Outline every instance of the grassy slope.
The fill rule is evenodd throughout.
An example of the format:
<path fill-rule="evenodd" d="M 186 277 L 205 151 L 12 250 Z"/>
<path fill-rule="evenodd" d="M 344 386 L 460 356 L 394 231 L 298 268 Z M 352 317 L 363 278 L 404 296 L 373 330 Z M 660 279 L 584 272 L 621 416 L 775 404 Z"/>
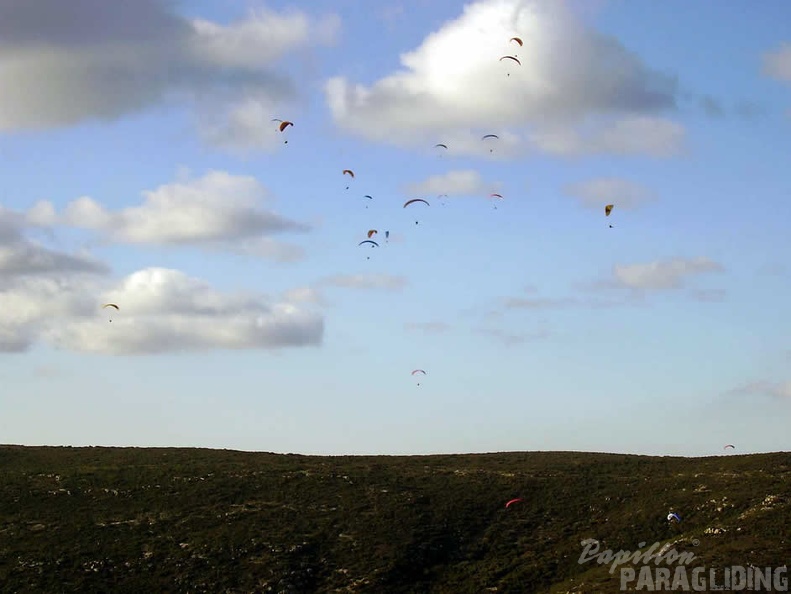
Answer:
<path fill-rule="evenodd" d="M 791 453 L 692 459 L 564 452 L 398 457 L 321 457 L 192 449 L 0 447 L 0 452 L 0 581 L 7 592 L 157 592 L 394 592 L 476 594 L 483 592 L 618 592 L 618 575 L 593 562 L 579 564 L 582 538 L 598 538 L 603 548 L 635 550 L 640 542 L 675 542 L 675 550 L 695 553 L 695 563 L 712 567 L 739 565 L 776 566 L 788 562 L 791 549 Z M 678 526 L 665 520 L 671 509 L 684 519 Z M 504 510 L 505 500 L 524 496 L 525 501 Z M 706 534 L 706 528 L 725 528 L 724 534 Z"/>

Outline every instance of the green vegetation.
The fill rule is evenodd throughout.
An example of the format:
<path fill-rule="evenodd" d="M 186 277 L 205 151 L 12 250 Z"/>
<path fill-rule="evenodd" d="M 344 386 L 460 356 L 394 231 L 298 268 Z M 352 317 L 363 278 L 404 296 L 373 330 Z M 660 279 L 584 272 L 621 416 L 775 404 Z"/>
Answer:
<path fill-rule="evenodd" d="M 791 549 L 791 454 L 685 458 L 561 452 L 418 456 L 327 457 L 192 449 L 1 447 L 0 452 L 0 582 L 3 592 L 245 592 L 497 593 L 619 592 L 619 573 L 593 561 L 579 564 L 583 539 L 596 538 L 604 549 L 635 551 L 639 543 L 670 542 L 677 551 L 693 551 L 696 564 L 717 567 L 735 565 L 778 566 L 788 562 Z M 678 525 L 665 520 L 671 510 L 684 520 Z M 503 508 L 511 497 L 523 497 L 525 501 Z"/>

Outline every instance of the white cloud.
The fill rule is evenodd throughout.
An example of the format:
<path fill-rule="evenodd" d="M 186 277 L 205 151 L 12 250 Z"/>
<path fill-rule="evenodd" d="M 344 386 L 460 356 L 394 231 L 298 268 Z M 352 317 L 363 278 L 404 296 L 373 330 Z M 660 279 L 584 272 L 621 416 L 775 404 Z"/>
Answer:
<path fill-rule="evenodd" d="M 189 20 L 171 11 L 171 3 L 164 0 L 86 0 L 66 4 L 58 0 L 37 0 L 33 3 L 14 0 L 0 4 L 0 82 L 5 91 L 0 96 L 0 130 L 66 126 L 93 119 L 113 120 L 167 100 L 201 100 L 208 96 L 232 98 L 242 92 L 266 103 L 293 100 L 295 88 L 288 76 L 275 70 L 278 61 L 302 47 L 331 43 L 339 26 L 337 16 L 313 21 L 300 12 L 255 11 L 239 22 L 222 25 L 201 19 Z M 230 134 L 217 136 L 221 144 L 233 143 Z M 248 133 L 243 131 L 239 142 L 249 143 Z"/>
<path fill-rule="evenodd" d="M 420 182 L 409 184 L 404 188 L 406 193 L 413 196 L 428 195 L 468 196 L 475 195 L 487 195 L 495 190 L 499 184 L 488 184 L 483 181 L 479 173 L 474 170 L 457 170 L 431 176 Z"/>
<path fill-rule="evenodd" d="M 86 254 L 71 254 L 54 250 L 34 242 L 24 236 L 22 228 L 17 221 L 11 221 L 5 212 L 0 216 L 0 251 L 0 352 L 18 352 L 26 350 L 37 340 L 46 321 L 58 320 L 65 316 L 84 315 L 94 310 L 96 304 L 82 293 L 79 288 L 89 286 L 95 278 L 108 272 L 108 267 Z"/>
<path fill-rule="evenodd" d="M 320 280 L 319 284 L 333 287 L 355 289 L 378 289 L 383 290 L 398 291 L 404 288 L 408 283 L 407 279 L 402 276 L 396 276 L 384 274 L 339 274 L 326 277 Z"/>
<path fill-rule="evenodd" d="M 664 261 L 655 261 L 650 263 L 623 265 L 615 265 L 613 272 L 614 280 L 619 286 L 639 290 L 664 290 L 681 288 L 686 278 L 692 276 L 713 272 L 720 272 L 724 270 L 720 264 L 704 257 L 691 259 L 678 258 Z"/>
<path fill-rule="evenodd" d="M 603 208 L 606 204 L 613 203 L 617 209 L 632 209 L 655 199 L 654 193 L 639 184 L 625 179 L 612 177 L 608 178 L 597 178 L 577 183 L 567 185 L 563 190 L 569 195 L 577 199 L 581 205 L 591 208 Z"/>
<path fill-rule="evenodd" d="M 539 150 L 563 154 L 587 152 L 673 154 L 684 135 L 680 125 L 655 117 L 655 111 L 675 108 L 676 80 L 651 70 L 613 38 L 585 28 L 564 3 L 533 0 L 483 0 L 466 6 L 462 15 L 428 36 L 420 47 L 401 56 L 402 69 L 368 86 L 352 83 L 342 76 L 331 78 L 326 85 L 326 96 L 335 121 L 346 130 L 374 140 L 396 144 L 430 146 L 441 141 L 460 152 L 486 154 L 490 147 L 479 139 L 483 133 L 497 133 L 501 138 L 493 156 L 523 151 L 529 142 Z M 523 66 L 497 61 L 502 56 L 516 54 Z M 524 41 L 523 48 L 508 43 L 509 38 L 518 34 Z M 519 128 L 528 135 L 524 140 L 511 128 Z"/>
<path fill-rule="evenodd" d="M 31 225 L 44 227 L 48 227 L 57 223 L 57 216 L 55 208 L 53 204 L 47 201 L 39 201 L 25 213 L 25 222 Z"/>
<path fill-rule="evenodd" d="M 277 102 L 267 97 L 256 95 L 246 97 L 229 104 L 218 101 L 211 109 L 208 104 L 197 119 L 199 133 L 206 143 L 235 153 L 243 154 L 254 150 L 271 149 L 285 141 L 276 129 L 277 124 L 272 122 L 272 114 L 276 112 Z"/>
<path fill-rule="evenodd" d="M 107 266 L 87 254 L 73 254 L 53 250 L 24 236 L 21 228 L 14 219 L 19 219 L 7 211 L 0 213 L 0 290 L 16 277 L 53 275 L 58 273 L 91 274 L 102 274 L 110 271 Z"/>
<path fill-rule="evenodd" d="M 324 43 L 332 43 L 336 36 L 340 22 L 336 16 L 317 23 L 312 23 L 305 14 L 294 10 L 284 13 L 260 8 L 251 12 L 246 20 L 226 25 L 220 25 L 204 19 L 195 19 L 191 23 L 196 35 L 192 40 L 192 50 L 201 63 L 212 64 L 224 68 L 236 68 L 253 71 L 264 68 L 289 52 L 312 40 Z"/>
<path fill-rule="evenodd" d="M 780 47 L 763 55 L 763 70 L 764 74 L 781 81 L 791 83 L 791 43 L 785 42 Z"/>
<path fill-rule="evenodd" d="M 192 245 L 284 261 L 295 261 L 303 256 L 302 248 L 278 242 L 266 236 L 286 232 L 303 232 L 310 229 L 307 225 L 289 220 L 261 207 L 268 197 L 265 188 L 252 176 L 236 176 L 220 171 L 212 171 L 200 178 L 163 185 L 151 191 L 144 192 L 145 200 L 142 205 L 124 208 L 116 212 L 109 211 L 90 197 L 82 197 L 68 204 L 62 216 L 58 219 L 62 224 L 99 231 L 113 241 L 136 244 Z M 32 210 L 49 212 L 39 203 Z"/>
<path fill-rule="evenodd" d="M 175 270 L 150 268 L 131 274 L 114 287 L 109 287 L 106 278 L 109 267 L 86 254 L 71 254 L 51 249 L 27 239 L 19 222 L 8 221 L 7 212 L 0 212 L 0 352 L 22 352 L 39 342 L 71 350 L 116 354 L 149 353 L 219 348 L 242 349 L 319 345 L 323 336 L 323 318 L 312 310 L 300 307 L 300 300 L 288 294 L 274 301 L 262 295 L 222 293 L 205 282 Z M 121 308 L 111 323 L 100 305 L 107 302 L 117 303 Z"/>
<path fill-rule="evenodd" d="M 320 345 L 323 337 L 323 318 L 318 314 L 287 302 L 271 303 L 261 295 L 231 294 L 218 291 L 205 282 L 175 270 L 156 268 L 148 268 L 129 275 L 117 287 L 91 297 L 85 295 L 82 302 L 90 302 L 92 315 L 70 316 L 44 325 L 40 338 L 56 347 L 77 351 L 121 355 L 221 349 L 268 349 Z M 99 309 L 99 302 L 117 303 L 121 310 L 112 313 L 112 323 L 108 323 L 107 314 Z M 36 293 L 28 296 L 36 301 Z"/>

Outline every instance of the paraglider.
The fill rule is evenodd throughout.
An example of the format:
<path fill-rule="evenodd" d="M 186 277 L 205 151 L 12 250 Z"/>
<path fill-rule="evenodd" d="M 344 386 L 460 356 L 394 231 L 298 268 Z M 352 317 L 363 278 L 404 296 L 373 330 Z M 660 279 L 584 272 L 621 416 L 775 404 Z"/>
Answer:
<path fill-rule="evenodd" d="M 509 500 L 505 505 L 505 507 L 506 509 L 513 504 L 519 502 L 523 501 L 523 499 L 521 498 L 516 498 Z"/>
<path fill-rule="evenodd" d="M 504 60 L 509 59 L 515 62 L 519 65 L 521 66 L 521 62 L 517 57 L 508 55 L 507 55 L 500 57 L 499 61 L 503 61 Z M 506 75 L 510 77 L 510 72 Z"/>
<path fill-rule="evenodd" d="M 735 446 L 731 444 L 727 444 L 722 448 L 725 450 L 729 449 L 727 448 L 735 449 Z"/>
<path fill-rule="evenodd" d="M 411 204 L 419 202 L 425 203 L 427 206 L 431 206 L 430 205 L 426 200 L 422 199 L 413 199 L 406 201 L 403 206 L 403 208 L 405 208 Z M 415 221 L 416 226 L 418 223 L 418 221 Z"/>
<path fill-rule="evenodd" d="M 371 200 L 374 198 L 370 195 L 364 195 L 364 198 L 366 198 L 370 200 Z M 368 205 L 366 205 L 366 210 L 368 207 Z M 348 185 L 347 188 L 348 190 Z"/>
<path fill-rule="evenodd" d="M 285 120 L 278 120 L 276 119 L 272 121 L 279 121 L 281 122 L 278 128 L 281 133 L 289 126 L 294 126 L 293 122 Z M 288 139 L 284 140 L 284 144 L 288 144 Z"/>
<path fill-rule="evenodd" d="M 369 239 L 370 240 L 364 240 L 359 243 L 358 246 L 362 246 L 364 244 L 371 244 L 371 248 L 377 247 L 378 249 L 379 245 L 378 243 L 374 241 Z M 370 256 L 368 256 L 367 259 L 370 259 Z"/>
<path fill-rule="evenodd" d="M 352 170 L 348 169 L 344 169 L 342 173 L 344 175 L 350 175 L 351 178 L 354 178 L 355 176 L 354 172 Z M 347 191 L 349 187 L 350 186 L 346 186 Z"/>
<path fill-rule="evenodd" d="M 113 303 L 107 303 L 102 306 L 102 309 L 105 309 L 109 307 L 113 308 L 117 311 L 121 310 L 120 309 L 118 305 Z M 112 323 L 112 318 L 110 317 L 108 321 Z"/>
<path fill-rule="evenodd" d="M 424 370 L 420 369 L 416 369 L 411 372 L 412 377 L 413 376 L 415 376 L 417 374 L 421 374 L 425 376 L 426 374 L 426 372 Z M 420 384 L 418 381 L 417 386 L 420 386 Z"/>
<path fill-rule="evenodd" d="M 501 194 L 497 193 L 491 193 L 489 197 L 490 199 L 494 199 L 503 200 L 503 196 Z M 497 209 L 496 203 L 494 206 L 494 209 Z"/>
<path fill-rule="evenodd" d="M 484 135 L 481 140 L 485 140 L 491 138 L 495 139 L 499 139 L 499 136 L 498 136 L 494 134 L 486 134 L 488 135 Z M 489 152 L 492 153 L 493 149 L 491 149 L 491 147 Z"/>
<path fill-rule="evenodd" d="M 389 237 L 390 233 L 389 230 L 384 232 L 386 233 L 385 234 L 386 242 L 389 242 Z"/>
<path fill-rule="evenodd" d="M 439 143 L 435 145 L 435 148 L 442 147 L 440 148 L 448 149 L 448 147 L 446 144 L 442 143 Z"/>
<path fill-rule="evenodd" d="M 671 512 L 667 515 L 667 519 L 670 523 L 670 521 L 678 523 L 682 520 L 681 519 L 679 515 L 673 512 Z"/>

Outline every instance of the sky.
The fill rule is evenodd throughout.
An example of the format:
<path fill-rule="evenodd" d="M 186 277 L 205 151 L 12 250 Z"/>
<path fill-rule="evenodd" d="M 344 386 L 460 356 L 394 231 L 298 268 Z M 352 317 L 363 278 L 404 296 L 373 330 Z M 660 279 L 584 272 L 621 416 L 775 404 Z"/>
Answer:
<path fill-rule="evenodd" d="M 543 450 L 565 450 L 694 456 L 748 453 L 791 449 L 791 234 L 791 5 L 787 1 L 675 0 L 482 0 L 465 4 L 448 0 L 268 2 L 245 1 L 3 0 L 0 4 L 0 414 L 0 442 L 30 445 L 185 446 L 312 454 L 411 454 Z"/>

